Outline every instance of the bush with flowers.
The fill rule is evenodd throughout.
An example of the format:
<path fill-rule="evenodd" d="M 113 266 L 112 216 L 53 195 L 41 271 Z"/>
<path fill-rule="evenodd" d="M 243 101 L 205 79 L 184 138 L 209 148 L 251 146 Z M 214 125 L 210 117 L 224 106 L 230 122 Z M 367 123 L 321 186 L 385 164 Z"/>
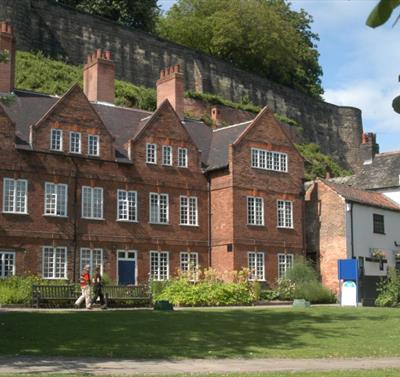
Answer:
<path fill-rule="evenodd" d="M 257 282 L 248 281 L 248 270 L 244 269 L 240 271 L 231 272 L 227 272 L 220 274 L 212 268 L 199 270 L 197 275 L 198 280 L 194 281 L 190 281 L 191 275 L 181 272 L 174 278 L 166 282 L 161 292 L 154 295 L 154 301 L 166 300 L 177 306 L 214 306 L 237 305 L 248 305 L 254 303 L 259 297 L 259 286 Z"/>

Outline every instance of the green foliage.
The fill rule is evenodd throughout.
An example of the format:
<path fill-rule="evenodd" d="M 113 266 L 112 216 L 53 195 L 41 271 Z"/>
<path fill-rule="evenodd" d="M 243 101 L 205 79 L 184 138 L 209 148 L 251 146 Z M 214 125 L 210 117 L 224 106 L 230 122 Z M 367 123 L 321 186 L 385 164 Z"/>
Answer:
<path fill-rule="evenodd" d="M 378 285 L 377 289 L 378 293 L 378 296 L 375 302 L 376 305 L 382 307 L 396 307 L 400 306 L 400 273 L 396 269 L 390 268 L 388 273 L 388 277 L 386 280 L 382 280 Z"/>
<path fill-rule="evenodd" d="M 282 299 L 304 299 L 312 303 L 332 303 L 336 301 L 335 297 L 331 291 L 323 286 L 318 279 L 318 275 L 314 268 L 310 262 L 301 257 L 296 258 L 292 268 L 288 270 L 285 278 L 278 280 L 278 291 Z"/>
<path fill-rule="evenodd" d="M 69 65 L 64 62 L 50 59 L 39 53 L 35 54 L 27 52 L 18 51 L 16 60 L 17 68 L 16 84 L 17 88 L 55 95 L 63 95 L 74 83 L 79 82 L 82 86 L 82 66 L 77 66 Z M 130 83 L 116 80 L 116 104 L 129 107 L 137 107 L 144 110 L 154 111 L 156 107 L 156 97 L 155 90 L 133 85 Z"/>
<path fill-rule="evenodd" d="M 30 304 L 32 297 L 32 284 L 60 284 L 60 281 L 54 280 L 44 280 L 37 276 L 31 275 L 29 276 L 14 276 L 3 279 L 0 279 L 0 305 L 21 304 L 27 305 Z M 61 281 L 64 283 L 66 281 Z"/>
<path fill-rule="evenodd" d="M 279 297 L 279 292 L 276 290 L 262 290 L 260 293 L 260 300 L 270 301 L 277 300 Z"/>
<path fill-rule="evenodd" d="M 319 55 L 315 43 L 318 39 L 318 35 L 312 32 L 310 26 L 312 22 L 312 17 L 303 10 L 297 12 L 292 10 L 289 3 L 284 0 L 252 0 L 242 1 L 220 0 L 178 0 L 160 20 L 158 26 L 158 35 L 184 45 L 210 54 L 248 71 L 261 75 L 279 83 L 296 89 L 311 96 L 319 97 L 323 92 L 320 79 L 322 70 L 318 62 Z"/>
<path fill-rule="evenodd" d="M 185 274 L 180 274 L 175 278 L 163 283 L 163 286 L 159 286 L 154 289 L 152 285 L 153 296 L 153 300 L 157 301 L 162 300 L 166 300 L 175 305 L 182 306 L 207 306 L 248 305 L 259 299 L 260 295 L 260 287 L 259 283 L 247 281 L 247 272 L 243 271 L 233 274 L 233 282 L 224 281 L 211 269 L 205 269 L 200 275 L 200 280 L 196 282 L 189 281 Z"/>
<path fill-rule="evenodd" d="M 8 106 L 12 104 L 16 101 L 16 97 L 14 93 L 0 96 L 0 101 L 3 105 Z"/>
<path fill-rule="evenodd" d="M 1 50 L 0 48 L 0 63 L 4 63 L 8 61 L 9 55 L 9 51 L 5 49 Z"/>
<path fill-rule="evenodd" d="M 369 27 L 375 28 L 385 23 L 390 17 L 395 8 L 400 7 L 400 0 L 380 0 L 379 2 L 372 11 L 369 16 L 366 23 Z M 399 20 L 400 16 L 396 18 L 395 24 Z"/>
<path fill-rule="evenodd" d="M 122 81 L 117 80 L 115 84 L 116 101 L 115 101 L 117 105 L 125 107 L 133 107 L 138 108 L 143 110 L 154 111 L 156 108 L 156 93 L 155 89 L 150 88 L 146 88 L 142 86 L 136 86 L 130 83 Z"/>
<path fill-rule="evenodd" d="M 156 0 L 57 0 L 59 2 L 85 12 L 107 18 L 117 22 L 125 26 L 134 27 L 151 33 L 154 30 L 156 21 L 160 13 L 160 10 Z"/>
<path fill-rule="evenodd" d="M 329 156 L 324 154 L 320 151 L 320 147 L 314 143 L 307 144 L 297 144 L 296 146 L 298 150 L 305 160 L 305 180 L 312 180 L 318 177 L 325 178 L 328 169 L 334 176 L 347 176 L 351 174 L 350 172 L 343 168 L 337 163 Z"/>

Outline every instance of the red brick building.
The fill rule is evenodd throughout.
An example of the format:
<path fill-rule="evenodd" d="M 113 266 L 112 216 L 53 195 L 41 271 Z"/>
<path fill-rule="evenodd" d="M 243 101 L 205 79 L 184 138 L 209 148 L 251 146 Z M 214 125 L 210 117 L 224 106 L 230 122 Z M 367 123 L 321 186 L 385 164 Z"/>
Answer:
<path fill-rule="evenodd" d="M 12 53 L 8 62 L 0 64 L 0 93 L 15 93 L 9 104 L 0 103 L 0 191 L 2 198 L 0 218 L 0 277 L 31 272 L 50 279 L 75 279 L 83 264 L 99 265 L 118 283 L 146 282 L 149 278 L 163 280 L 175 274 L 178 269 L 188 270 L 193 266 L 214 267 L 221 272 L 250 267 L 250 278 L 272 282 L 292 264 L 294 254 L 302 253 L 304 240 L 303 161 L 282 126 L 268 109 L 263 109 L 255 120 L 222 128 L 211 128 L 202 122 L 184 117 L 184 79 L 178 65 L 162 71 L 157 86 L 157 110 L 153 113 L 114 105 L 114 65 L 109 52 L 97 51 L 88 57 L 84 69 L 84 91 L 76 84 L 61 98 L 14 89 L 15 63 L 15 42 L 10 24 L 0 23 L 0 48 L 6 48 Z"/>

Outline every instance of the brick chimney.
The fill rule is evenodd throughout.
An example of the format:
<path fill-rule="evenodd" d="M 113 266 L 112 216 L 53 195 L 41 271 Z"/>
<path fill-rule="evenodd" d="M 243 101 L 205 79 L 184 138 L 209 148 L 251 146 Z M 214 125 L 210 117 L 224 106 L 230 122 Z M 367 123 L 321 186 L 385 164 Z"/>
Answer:
<path fill-rule="evenodd" d="M 184 116 L 184 77 L 180 70 L 180 65 L 176 65 L 163 70 L 160 73 L 160 79 L 156 82 L 157 88 L 157 107 L 159 107 L 164 100 L 168 99 L 172 106 L 175 110 L 181 120 L 183 120 Z"/>
<path fill-rule="evenodd" d="M 114 103 L 115 97 L 115 65 L 112 59 L 112 55 L 110 51 L 103 51 L 99 49 L 88 55 L 87 60 L 84 66 L 83 76 L 84 80 L 84 92 L 90 102 L 101 102 Z"/>
<path fill-rule="evenodd" d="M 10 93 L 14 90 L 15 86 L 15 65 L 16 45 L 15 38 L 11 24 L 8 22 L 0 22 L 0 49 L 2 52 L 6 50 L 8 53 L 8 59 L 6 62 L 0 63 L 0 93 Z"/>
<path fill-rule="evenodd" d="M 376 134 L 374 133 L 363 133 L 360 148 L 360 155 L 362 164 L 367 165 L 367 164 L 371 164 L 376 154 L 379 153 L 379 144 L 376 143 Z"/>

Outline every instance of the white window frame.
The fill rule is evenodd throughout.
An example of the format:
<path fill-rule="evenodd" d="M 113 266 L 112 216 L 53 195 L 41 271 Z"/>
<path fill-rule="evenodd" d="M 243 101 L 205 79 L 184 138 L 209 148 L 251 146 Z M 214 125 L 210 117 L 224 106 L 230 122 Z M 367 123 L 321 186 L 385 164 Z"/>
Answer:
<path fill-rule="evenodd" d="M 90 274 L 93 275 L 97 266 L 100 265 L 101 267 L 101 274 L 103 274 L 104 260 L 104 255 L 103 250 L 104 249 L 100 248 L 81 247 L 80 250 L 80 271 L 82 271 L 85 265 L 89 264 L 90 266 Z M 89 252 L 89 257 L 90 258 L 86 259 L 82 257 L 83 252 Z M 96 260 L 94 256 L 95 252 L 100 254 L 100 261 Z"/>
<path fill-rule="evenodd" d="M 42 275 L 43 279 L 50 280 L 60 280 L 58 279 L 64 280 L 68 278 L 68 251 L 67 247 L 61 246 L 42 246 Z M 53 267 L 48 276 L 45 276 L 45 265 L 46 261 L 45 256 L 46 248 L 53 253 Z M 56 254 L 57 250 L 63 252 L 64 264 L 63 269 L 60 268 L 58 269 L 63 272 L 58 277 L 56 273 L 57 269 L 57 264 L 62 262 L 57 260 L 57 256 Z M 46 269 L 49 270 L 49 268 Z"/>
<path fill-rule="evenodd" d="M 249 276 L 249 280 L 254 281 L 264 281 L 266 280 L 265 275 L 266 266 L 265 265 L 265 254 L 266 253 L 262 252 L 249 251 L 248 254 L 248 260 Z M 259 266 L 258 264 L 261 259 L 262 263 L 262 272 L 260 275 L 258 270 Z M 253 268 L 251 259 L 253 255 L 254 257 L 254 270 Z"/>
<path fill-rule="evenodd" d="M 166 145 L 162 145 L 162 165 L 165 166 L 173 166 L 173 150 L 172 146 Z M 169 158 L 166 158 L 167 157 Z"/>
<path fill-rule="evenodd" d="M 169 224 L 169 195 L 165 193 L 160 193 L 150 192 L 149 195 L 149 223 L 154 224 L 166 225 Z M 166 221 L 160 221 L 161 219 L 161 197 L 166 198 Z M 156 197 L 157 199 L 157 207 L 156 218 L 152 218 L 152 196 Z"/>
<path fill-rule="evenodd" d="M 50 182 L 45 182 L 44 206 L 44 216 L 67 217 L 68 217 L 68 184 L 57 184 Z M 52 213 L 51 209 L 51 203 L 49 203 L 49 197 L 50 193 L 48 191 L 50 186 L 54 186 L 55 190 L 55 193 L 51 194 L 55 196 L 54 203 L 54 209 Z M 65 196 L 64 201 L 59 200 L 59 194 L 58 189 L 62 187 L 65 189 Z M 60 208 L 60 203 L 64 203 L 63 213 L 58 214 L 58 212 L 62 212 Z"/>
<path fill-rule="evenodd" d="M 188 148 L 178 147 L 177 166 L 181 168 L 187 168 L 188 166 Z"/>
<path fill-rule="evenodd" d="M 180 226 L 198 226 L 198 198 L 195 196 L 186 196 L 180 195 Z"/>
<path fill-rule="evenodd" d="M 292 229 L 294 228 L 293 213 L 293 201 L 283 200 L 277 200 L 277 228 L 281 228 Z M 288 215 L 287 209 L 288 205 L 290 209 L 289 216 Z M 280 205 L 281 204 L 284 206 L 280 207 Z"/>
<path fill-rule="evenodd" d="M 247 196 L 247 225 L 256 226 L 263 226 L 265 225 L 264 214 L 264 198 L 262 197 L 251 196 Z M 260 203 L 261 201 L 261 214 L 258 214 L 258 203 Z M 251 218 L 251 213 L 251 209 L 253 213 L 253 221 Z M 249 202 L 253 202 L 251 208 L 250 207 L 251 203 Z M 258 220 L 261 219 L 261 221 Z"/>
<path fill-rule="evenodd" d="M 85 219 L 98 220 L 104 220 L 104 194 L 103 189 L 102 187 L 98 187 L 82 186 L 81 193 L 81 217 Z M 95 190 L 100 190 L 101 194 L 101 212 L 100 216 L 93 216 L 95 211 L 95 207 L 94 194 Z M 90 215 L 86 215 L 84 214 L 85 208 L 84 199 L 85 201 L 85 190 L 90 190 L 90 205 L 89 207 Z"/>
<path fill-rule="evenodd" d="M 290 253 L 279 253 L 277 254 L 278 272 L 278 279 L 285 278 L 288 270 L 293 267 L 294 261 L 294 254 Z M 282 258 L 283 260 L 280 259 Z"/>
<path fill-rule="evenodd" d="M 18 214 L 28 214 L 28 180 L 24 179 L 14 179 L 5 177 L 3 180 L 3 213 Z M 19 184 L 24 183 L 25 187 L 24 191 L 23 196 L 18 197 L 17 189 Z M 7 183 L 12 183 L 13 186 L 12 195 L 7 195 L 6 188 L 9 184 Z M 17 211 L 17 200 L 18 198 L 23 205 L 23 209 Z M 7 208 L 10 207 L 6 205 L 6 201 L 10 199 L 11 197 L 11 209 Z"/>
<path fill-rule="evenodd" d="M 126 190 L 118 189 L 117 192 L 117 221 L 128 222 L 138 222 L 138 198 L 137 191 L 130 190 Z M 126 215 L 124 216 L 121 210 L 120 204 L 124 204 Z M 132 206 L 132 202 L 129 198 L 129 194 L 134 196 L 134 203 Z M 120 194 L 125 193 L 125 198 L 120 200 Z M 133 219 L 128 218 L 133 211 Z"/>
<path fill-rule="evenodd" d="M 150 279 L 157 281 L 164 281 L 169 279 L 170 267 L 169 251 L 157 251 L 151 250 L 149 254 L 149 258 L 150 266 L 149 271 Z M 161 263 L 160 265 L 161 257 L 162 255 L 166 255 L 167 259 L 165 260 L 167 261 L 166 268 L 166 273 L 165 275 L 161 273 Z M 157 265 L 155 271 L 153 268 L 153 256 L 157 256 Z"/>
<path fill-rule="evenodd" d="M 51 129 L 50 138 L 50 150 L 53 151 L 63 151 L 63 130 L 62 130 L 58 128 L 53 128 Z M 53 143 L 54 138 L 54 134 L 59 134 L 59 140 L 56 140 L 56 143 Z M 60 147 L 58 148 L 54 148 L 54 147 L 58 141 Z"/>
<path fill-rule="evenodd" d="M 79 132 L 74 131 L 70 131 L 69 136 L 69 152 L 72 153 L 77 154 L 81 154 L 82 146 L 82 140 L 81 133 Z M 73 151 L 72 148 L 73 144 L 72 141 L 73 135 L 79 135 L 79 142 L 78 147 L 79 145 L 79 151 Z"/>
<path fill-rule="evenodd" d="M 195 252 L 184 251 L 180 252 L 180 271 L 188 275 L 190 281 L 198 281 L 199 279 L 199 256 L 198 252 Z"/>
<path fill-rule="evenodd" d="M 99 135 L 88 135 L 88 141 L 87 145 L 88 151 L 88 156 L 97 157 L 101 156 L 100 155 L 100 139 Z M 92 144 L 91 141 L 94 140 L 96 141 L 95 144 Z M 91 153 L 95 148 L 96 153 Z"/>
<path fill-rule="evenodd" d="M 149 164 L 157 164 L 157 144 L 151 143 L 146 143 L 146 163 Z M 155 148 L 152 151 L 151 153 L 151 148 Z M 151 157 L 153 158 L 150 158 Z"/>
<path fill-rule="evenodd" d="M 15 251 L 10 250 L 6 250 L 0 249 L 0 263 L 1 261 L 0 268 L 0 279 L 2 278 L 6 278 L 10 276 L 15 276 L 16 272 L 16 255 Z M 5 274 L 6 269 L 6 265 L 5 261 L 7 256 L 11 256 L 12 261 L 10 265 L 11 265 L 11 274 Z"/>
<path fill-rule="evenodd" d="M 288 173 L 288 157 L 287 153 L 272 151 L 267 150 L 258 148 L 251 148 L 251 167 L 253 168 L 281 172 Z"/>

